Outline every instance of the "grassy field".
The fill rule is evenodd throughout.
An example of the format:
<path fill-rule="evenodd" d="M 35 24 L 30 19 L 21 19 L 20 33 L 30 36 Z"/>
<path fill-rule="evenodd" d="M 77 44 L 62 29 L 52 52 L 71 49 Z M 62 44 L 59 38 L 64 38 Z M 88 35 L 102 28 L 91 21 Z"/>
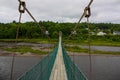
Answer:
<path fill-rule="evenodd" d="M 36 50 L 31 47 L 25 46 L 19 46 L 15 48 L 13 47 L 0 47 L 1 50 L 9 51 L 10 52 L 19 52 L 21 55 L 24 54 L 28 53 L 40 55 L 44 55 L 49 53 L 49 51 L 43 49 L 37 50 Z M 80 53 L 88 54 L 88 49 L 86 49 L 76 46 L 64 46 L 65 50 L 71 52 L 71 53 L 75 53 L 82 54 Z M 100 54 L 113 55 L 120 55 L 120 52 L 111 52 L 101 51 L 95 50 L 91 50 L 91 53 L 94 54 Z M 54 47 L 50 47 L 52 48 L 49 48 L 49 50 L 53 50 Z"/>
<path fill-rule="evenodd" d="M 39 50 L 35 50 L 30 47 L 24 46 L 18 46 L 16 47 L 0 47 L 1 50 L 3 50 L 11 52 L 19 52 L 21 55 L 29 52 L 29 53 L 41 55 L 44 55 L 50 53 L 47 51 Z"/>
<path fill-rule="evenodd" d="M 64 46 L 64 47 L 67 51 L 72 52 L 82 53 L 86 53 L 87 54 L 88 53 L 88 49 L 86 49 L 76 46 L 71 46 L 73 47 L 68 46 Z M 120 55 L 120 52 L 111 52 L 101 51 L 95 50 L 91 50 L 91 53 L 94 54 L 100 54 L 113 55 Z"/>
<path fill-rule="evenodd" d="M 58 39 L 49 39 L 51 40 L 47 39 L 18 39 L 18 42 L 24 42 L 37 43 L 44 43 L 57 44 L 58 43 Z M 120 46 L 120 42 L 116 42 L 104 41 L 91 41 L 91 45 L 104 46 Z M 64 44 L 75 44 L 84 45 L 88 45 L 88 41 L 83 40 L 85 41 L 73 40 L 67 40 L 63 39 L 62 42 Z M 15 42 L 15 39 L 0 39 L 0 42 Z"/>
<path fill-rule="evenodd" d="M 37 43 L 55 43 L 59 40 L 55 39 L 49 39 L 51 40 L 45 39 L 18 39 L 18 42 L 24 42 Z M 15 42 L 17 40 L 15 39 L 0 39 L 0 42 Z"/>
<path fill-rule="evenodd" d="M 91 41 L 91 45 L 96 46 L 120 46 L 120 42 L 116 42 L 104 41 Z M 88 45 L 88 41 L 84 41 L 72 40 L 63 40 L 63 43 L 68 44 L 75 44 L 84 45 Z"/>
<path fill-rule="evenodd" d="M 50 52 L 46 51 L 41 50 L 43 49 L 39 50 L 35 50 L 30 47 L 26 46 L 20 46 L 15 49 L 13 48 L 0 48 L 1 49 L 6 51 L 15 52 L 20 52 L 22 54 L 29 52 L 33 53 L 34 54 L 47 54 Z M 58 42 L 58 40 L 56 39 L 50 39 L 52 40 L 44 39 L 18 39 L 18 42 L 23 42 L 38 43 L 44 43 L 57 44 Z M 101 41 L 91 41 L 91 45 L 94 46 L 94 45 L 103 46 L 120 46 L 120 42 L 115 42 Z M 64 46 L 67 51 L 81 53 L 88 53 L 88 49 L 86 49 L 76 46 Z M 88 41 L 84 41 L 72 40 L 62 40 L 63 44 L 67 44 L 82 45 L 88 45 Z M 120 55 L 120 52 L 108 52 L 102 51 L 92 50 L 91 53 L 94 54 L 105 54 L 110 55 L 108 54 L 113 55 Z M 0 39 L 0 42 L 15 42 L 15 39 Z M 52 50 L 54 47 L 51 47 Z"/>

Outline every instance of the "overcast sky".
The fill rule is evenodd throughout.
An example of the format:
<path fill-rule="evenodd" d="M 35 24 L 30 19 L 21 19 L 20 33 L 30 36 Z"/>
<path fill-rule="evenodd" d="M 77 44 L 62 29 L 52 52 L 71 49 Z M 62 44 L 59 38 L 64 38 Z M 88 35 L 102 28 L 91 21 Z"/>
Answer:
<path fill-rule="evenodd" d="M 77 22 L 82 14 L 84 9 L 89 2 L 89 0 L 23 0 L 27 2 L 26 3 L 27 7 L 29 10 L 34 16 L 37 20 L 38 21 L 43 20 L 48 21 L 69 22 Z M 94 0 L 94 1 L 91 7 L 92 14 L 90 18 L 90 22 L 94 22 L 101 23 L 101 22 L 108 23 L 120 23 L 120 0 Z M 19 14 L 18 9 L 18 0 L 0 0 L 0 22 L 4 22 L 4 23 L 8 22 L 12 22 L 14 20 L 18 21 Z M 22 17 L 22 22 L 28 21 L 32 21 L 32 20 L 28 15 L 26 12 Z M 85 20 L 86 19 L 81 20 L 84 22 Z"/>

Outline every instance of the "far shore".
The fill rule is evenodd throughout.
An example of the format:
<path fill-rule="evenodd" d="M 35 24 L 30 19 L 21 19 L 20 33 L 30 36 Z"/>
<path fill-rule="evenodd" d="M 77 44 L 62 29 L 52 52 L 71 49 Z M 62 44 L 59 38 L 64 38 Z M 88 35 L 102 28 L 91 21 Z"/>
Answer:
<path fill-rule="evenodd" d="M 18 53 L 12 53 L 8 52 L 10 53 L 0 53 L 0 57 L 10 57 L 14 56 L 19 57 L 43 57 L 47 55 L 46 53 L 46 55 L 40 54 L 41 55 L 37 54 L 34 54 L 29 52 L 29 53 L 20 54 Z M 68 52 L 68 55 L 73 56 L 89 56 L 89 53 L 82 53 L 72 52 Z M 92 54 L 91 52 L 91 56 L 114 56 L 112 57 L 116 56 L 120 57 L 120 55 L 116 55 L 108 54 Z"/>

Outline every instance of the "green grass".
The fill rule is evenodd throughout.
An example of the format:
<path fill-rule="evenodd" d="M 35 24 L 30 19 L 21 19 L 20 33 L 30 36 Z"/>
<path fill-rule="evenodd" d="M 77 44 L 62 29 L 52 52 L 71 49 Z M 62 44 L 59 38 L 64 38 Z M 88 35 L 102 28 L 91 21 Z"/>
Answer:
<path fill-rule="evenodd" d="M 88 49 L 86 49 L 76 46 L 65 46 L 65 48 L 67 51 L 80 53 L 88 53 Z M 91 53 L 94 54 L 100 54 L 113 55 L 120 55 L 120 52 L 111 52 L 101 51 L 95 50 L 91 50 Z"/>
<path fill-rule="evenodd" d="M 38 50 L 34 50 L 30 47 L 23 46 L 19 46 L 15 48 L 0 48 L 6 51 L 13 52 L 20 52 L 22 54 L 26 54 L 24 53 L 30 52 L 34 54 L 48 54 L 48 52 L 46 51 Z"/>
<path fill-rule="evenodd" d="M 106 41 L 102 41 L 92 40 L 91 43 L 91 45 L 96 46 L 120 46 L 120 42 Z M 75 44 L 84 45 L 88 45 L 88 41 L 86 40 L 80 40 L 82 41 L 76 40 L 63 40 L 63 43 L 66 44 Z"/>
<path fill-rule="evenodd" d="M 47 39 L 18 39 L 18 42 L 24 42 L 37 43 L 46 43 L 55 44 L 59 41 L 56 39 L 49 39 L 51 40 Z M 15 42 L 17 40 L 15 39 L 0 39 L 0 42 Z"/>
<path fill-rule="evenodd" d="M 46 38 L 47 39 L 18 39 L 18 42 L 24 42 L 37 43 L 43 43 L 56 44 L 58 43 L 58 39 L 50 39 L 50 40 Z M 91 45 L 95 46 L 93 45 L 100 46 L 120 46 L 120 42 L 106 41 L 96 40 L 93 40 L 91 41 Z M 75 44 L 84 45 L 88 45 L 88 41 L 86 40 L 71 40 L 63 39 L 62 42 L 64 44 Z M 15 39 L 0 39 L 0 42 L 15 42 Z"/>
<path fill-rule="evenodd" d="M 0 49 L 11 52 L 21 52 L 19 53 L 24 54 L 28 52 L 29 52 L 33 54 L 44 55 L 44 54 L 48 54 L 50 52 L 41 50 L 35 50 L 30 47 L 24 46 L 18 46 L 15 48 L 11 48 L 13 47 L 8 48 L 4 47 L 0 47 Z M 82 53 L 86 53 L 87 54 L 88 53 L 88 49 L 85 49 L 78 46 L 64 46 L 66 51 L 73 52 Z M 92 50 L 91 53 L 94 54 L 100 54 L 113 55 L 120 55 L 120 52 L 109 52 L 94 50 Z M 49 48 L 51 49 L 55 48 L 53 47 Z"/>
<path fill-rule="evenodd" d="M 88 49 L 84 49 L 80 47 L 76 46 L 71 46 L 73 47 L 67 46 L 65 46 L 65 48 L 67 51 L 74 52 L 86 52 L 84 53 L 88 52 Z"/>
<path fill-rule="evenodd" d="M 120 42 L 107 41 L 91 41 L 91 45 L 95 45 L 102 46 L 120 46 Z"/>

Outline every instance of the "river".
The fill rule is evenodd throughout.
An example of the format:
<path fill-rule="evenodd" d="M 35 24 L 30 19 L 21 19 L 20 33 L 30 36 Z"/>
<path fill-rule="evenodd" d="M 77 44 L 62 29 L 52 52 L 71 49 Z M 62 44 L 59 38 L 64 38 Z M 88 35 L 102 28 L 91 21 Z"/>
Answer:
<path fill-rule="evenodd" d="M 104 51 L 108 52 L 106 51 L 111 52 L 120 52 L 120 47 L 110 46 L 91 46 L 92 51 L 93 50 Z M 79 47 L 86 48 L 88 49 L 88 46 L 81 46 Z"/>
<path fill-rule="evenodd" d="M 120 80 L 120 56 L 104 56 L 100 55 L 102 56 L 92 56 L 92 67 L 93 79 L 91 80 Z M 17 57 L 15 58 L 14 73 L 14 80 L 16 80 L 18 78 L 28 70 L 34 65 L 38 63 L 43 57 Z M 10 80 L 10 76 L 11 60 L 13 58 L 9 57 L 2 57 L 1 55 L 0 60 L 0 80 Z M 74 60 L 74 61 L 85 75 L 89 78 L 89 60 L 88 56 L 82 55 L 84 56 L 73 56 L 75 57 Z M 72 59 L 73 59 L 72 55 L 71 58 Z"/>

